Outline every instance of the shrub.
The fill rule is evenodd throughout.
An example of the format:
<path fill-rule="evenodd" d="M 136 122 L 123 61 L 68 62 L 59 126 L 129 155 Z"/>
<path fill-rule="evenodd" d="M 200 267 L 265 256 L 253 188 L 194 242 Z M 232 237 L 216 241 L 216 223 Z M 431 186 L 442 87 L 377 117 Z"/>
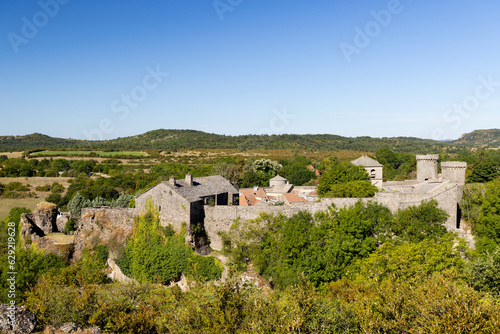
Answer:
<path fill-rule="evenodd" d="M 218 280 L 221 276 L 224 269 L 220 261 L 213 257 L 206 257 L 193 253 L 189 258 L 189 266 L 187 267 L 186 274 L 189 277 L 193 278 L 198 281 L 203 281 Z"/>
<path fill-rule="evenodd" d="M 52 193 L 54 194 L 50 194 L 46 199 L 47 202 L 49 202 L 53 203 L 58 206 L 60 205 L 61 201 L 62 198 L 60 194 L 58 194 Z"/>
<path fill-rule="evenodd" d="M 36 191 L 45 192 L 50 191 L 51 187 L 50 185 L 45 185 L 41 186 L 37 186 L 35 189 Z"/>
<path fill-rule="evenodd" d="M 60 184 L 58 182 L 54 182 L 51 187 L 51 192 L 54 193 L 60 193 L 64 192 L 64 187 Z"/>

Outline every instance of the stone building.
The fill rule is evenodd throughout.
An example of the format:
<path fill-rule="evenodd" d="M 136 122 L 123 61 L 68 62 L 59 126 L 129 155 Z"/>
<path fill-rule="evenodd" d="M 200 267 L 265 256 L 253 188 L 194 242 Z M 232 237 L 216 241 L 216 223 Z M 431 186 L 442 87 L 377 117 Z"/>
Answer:
<path fill-rule="evenodd" d="M 460 185 L 465 185 L 465 172 L 467 167 L 467 163 L 465 162 L 451 161 L 453 162 L 441 162 L 442 178 L 448 180 L 453 181 Z"/>
<path fill-rule="evenodd" d="M 139 212 L 145 209 L 147 199 L 150 198 L 154 201 L 158 208 L 162 225 L 172 224 L 174 228 L 179 229 L 182 222 L 193 225 L 203 221 L 205 205 L 214 206 L 238 205 L 238 197 L 239 191 L 227 180 L 221 176 L 214 176 L 193 178 L 191 174 L 187 174 L 184 180 L 177 180 L 173 177 L 147 190 L 136 197 L 136 210 Z"/>
<path fill-rule="evenodd" d="M 383 178 L 383 165 L 377 161 L 373 159 L 366 156 L 363 156 L 350 162 L 355 165 L 364 167 L 370 177 L 372 184 L 376 186 L 380 189 L 382 188 Z"/>
<path fill-rule="evenodd" d="M 416 155 L 417 165 L 417 182 L 424 182 L 430 180 L 434 180 L 438 179 L 438 166 L 439 154 L 430 154 L 426 155 Z"/>

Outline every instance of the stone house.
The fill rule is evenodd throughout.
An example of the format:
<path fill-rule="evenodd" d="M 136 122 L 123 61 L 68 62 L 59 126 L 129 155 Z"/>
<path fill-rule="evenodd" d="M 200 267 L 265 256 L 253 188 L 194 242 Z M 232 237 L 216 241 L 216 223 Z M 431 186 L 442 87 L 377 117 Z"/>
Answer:
<path fill-rule="evenodd" d="M 173 177 L 147 190 L 135 198 L 136 212 L 142 212 L 145 208 L 147 199 L 151 198 L 157 206 L 159 211 L 162 225 L 172 224 L 176 230 L 179 230 L 182 223 L 194 226 L 203 223 L 204 213 L 204 206 L 219 206 L 238 205 L 239 192 L 234 185 L 223 177 L 218 175 L 205 177 L 193 178 L 191 174 L 187 174 L 184 180 L 177 180 Z"/>

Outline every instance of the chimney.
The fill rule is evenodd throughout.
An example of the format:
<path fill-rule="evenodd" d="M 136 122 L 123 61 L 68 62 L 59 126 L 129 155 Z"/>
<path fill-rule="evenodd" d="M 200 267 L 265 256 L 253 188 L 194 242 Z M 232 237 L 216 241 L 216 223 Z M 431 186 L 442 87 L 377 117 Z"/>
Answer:
<path fill-rule="evenodd" d="M 187 173 L 185 178 L 185 182 L 187 186 L 193 186 L 193 178 L 191 174 L 189 173 Z"/>
<path fill-rule="evenodd" d="M 169 184 L 172 186 L 176 186 L 176 181 L 174 176 L 171 176 L 169 179 Z"/>

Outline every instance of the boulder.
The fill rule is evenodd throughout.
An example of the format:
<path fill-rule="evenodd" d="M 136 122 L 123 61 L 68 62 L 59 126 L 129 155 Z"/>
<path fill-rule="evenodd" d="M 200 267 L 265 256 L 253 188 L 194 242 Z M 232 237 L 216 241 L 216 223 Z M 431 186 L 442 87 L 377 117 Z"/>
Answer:
<path fill-rule="evenodd" d="M 37 323 L 35 315 L 31 311 L 27 310 L 24 306 L 10 306 L 6 304 L 0 304 L 0 332 L 4 333 L 13 334 L 28 334 L 33 332 L 35 328 Z"/>
<path fill-rule="evenodd" d="M 68 322 L 70 323 L 64 323 L 59 329 L 59 331 L 66 333 L 70 333 L 77 330 L 78 327 L 76 323 L 72 322 Z"/>
<path fill-rule="evenodd" d="M 46 234 L 49 234 L 54 232 L 58 232 L 57 222 L 58 210 L 56 205 L 52 203 L 46 202 L 42 202 L 37 205 L 33 214 L 35 224 Z"/>

